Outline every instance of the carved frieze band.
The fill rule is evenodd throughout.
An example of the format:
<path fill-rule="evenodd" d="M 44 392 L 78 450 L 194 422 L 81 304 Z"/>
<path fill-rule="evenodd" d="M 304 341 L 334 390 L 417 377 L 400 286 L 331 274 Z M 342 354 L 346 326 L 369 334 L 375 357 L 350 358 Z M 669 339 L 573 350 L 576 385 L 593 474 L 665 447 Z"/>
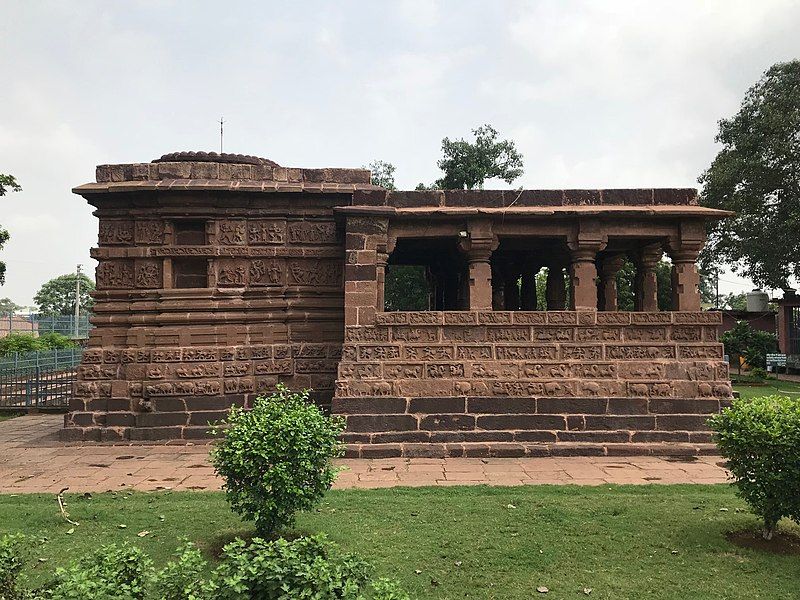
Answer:
<path fill-rule="evenodd" d="M 287 286 L 342 287 L 343 264 L 337 260 L 275 259 L 231 259 L 223 258 L 216 261 L 217 267 L 217 283 L 219 287 L 270 286 Z"/>
<path fill-rule="evenodd" d="M 149 259 L 123 260 L 114 260 L 100 261 L 96 269 L 96 286 L 98 290 L 109 289 L 154 289 L 162 287 L 162 261 Z"/>

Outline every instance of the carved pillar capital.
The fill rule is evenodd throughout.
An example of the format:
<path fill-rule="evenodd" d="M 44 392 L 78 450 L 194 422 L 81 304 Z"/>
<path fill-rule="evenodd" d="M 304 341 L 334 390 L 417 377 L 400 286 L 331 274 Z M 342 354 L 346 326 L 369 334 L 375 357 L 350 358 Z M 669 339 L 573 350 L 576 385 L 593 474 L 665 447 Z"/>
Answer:
<path fill-rule="evenodd" d="M 499 242 L 496 236 L 490 236 L 488 237 L 474 237 L 460 238 L 458 245 L 460 250 L 466 255 L 468 262 L 476 262 L 489 261 L 493 251 L 497 249 Z"/>

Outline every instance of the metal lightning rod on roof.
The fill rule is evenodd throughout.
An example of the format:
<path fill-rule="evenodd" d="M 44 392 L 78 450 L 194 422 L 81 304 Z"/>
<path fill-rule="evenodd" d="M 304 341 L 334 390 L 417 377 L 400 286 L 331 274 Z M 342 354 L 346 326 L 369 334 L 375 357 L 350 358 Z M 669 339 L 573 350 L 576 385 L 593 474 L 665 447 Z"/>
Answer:
<path fill-rule="evenodd" d="M 220 126 L 220 154 L 224 153 L 223 152 L 223 129 L 224 119 L 225 118 L 221 117 L 219 122 Z"/>

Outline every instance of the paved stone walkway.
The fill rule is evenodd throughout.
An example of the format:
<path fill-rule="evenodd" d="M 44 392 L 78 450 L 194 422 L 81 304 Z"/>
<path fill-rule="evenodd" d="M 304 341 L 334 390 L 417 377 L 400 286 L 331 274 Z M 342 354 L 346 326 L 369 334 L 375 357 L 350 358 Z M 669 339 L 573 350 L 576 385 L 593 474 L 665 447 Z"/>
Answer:
<path fill-rule="evenodd" d="M 141 490 L 217 490 L 222 485 L 208 462 L 209 445 L 166 444 L 154 445 L 67 445 L 58 441 L 57 432 L 63 420 L 62 415 L 30 415 L 0 422 L 0 493 L 56 492 L 68 487 L 71 492 L 96 492 L 129 488 Z M 344 467 L 334 488 L 373 488 L 399 486 L 574 484 L 580 485 L 669 483 L 725 483 L 727 476 L 720 457 L 704 456 L 696 459 L 651 457 L 628 457 L 612 458 L 594 457 L 454 459 L 354 459 L 338 461 Z"/>

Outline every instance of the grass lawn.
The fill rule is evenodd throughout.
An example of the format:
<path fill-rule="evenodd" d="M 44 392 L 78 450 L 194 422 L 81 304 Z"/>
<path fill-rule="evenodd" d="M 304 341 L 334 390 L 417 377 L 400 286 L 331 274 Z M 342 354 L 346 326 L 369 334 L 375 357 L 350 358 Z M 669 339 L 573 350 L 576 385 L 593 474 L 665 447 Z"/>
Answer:
<path fill-rule="evenodd" d="M 729 486 L 534 486 L 510 488 L 466 487 L 333 491 L 318 511 L 300 517 L 298 531 L 324 532 L 348 550 L 357 551 L 373 562 L 379 575 L 397 577 L 416 598 L 508 600 L 537 598 L 536 586 L 548 586 L 548 598 L 583 598 L 583 588 L 592 588 L 592 598 L 724 599 L 739 598 L 797 598 L 800 575 L 800 555 L 778 555 L 736 546 L 726 539 L 726 533 L 758 526 Z M 61 520 L 52 495 L 0 496 L 0 533 L 21 531 L 43 539 L 36 549 L 33 569 L 41 573 L 104 543 L 128 541 L 141 545 L 159 564 L 166 560 L 182 535 L 197 542 L 209 553 L 237 534 L 245 535 L 251 530 L 230 513 L 221 493 L 102 493 L 89 499 L 68 495 L 68 510 L 81 525 L 74 527 Z M 782 527 L 797 536 L 800 547 L 800 528 L 784 520 Z M 136 535 L 143 530 L 152 532 L 141 539 Z"/>
<path fill-rule="evenodd" d="M 19 416 L 20 416 L 20 413 L 6 412 L 4 412 L 0 411 L 0 422 Z"/>
<path fill-rule="evenodd" d="M 739 392 L 742 398 L 749 398 L 768 395 L 784 395 L 793 398 L 800 398 L 800 384 L 793 382 L 785 381 L 781 381 L 774 379 L 766 379 L 762 385 L 746 385 L 734 383 L 733 389 Z"/>

